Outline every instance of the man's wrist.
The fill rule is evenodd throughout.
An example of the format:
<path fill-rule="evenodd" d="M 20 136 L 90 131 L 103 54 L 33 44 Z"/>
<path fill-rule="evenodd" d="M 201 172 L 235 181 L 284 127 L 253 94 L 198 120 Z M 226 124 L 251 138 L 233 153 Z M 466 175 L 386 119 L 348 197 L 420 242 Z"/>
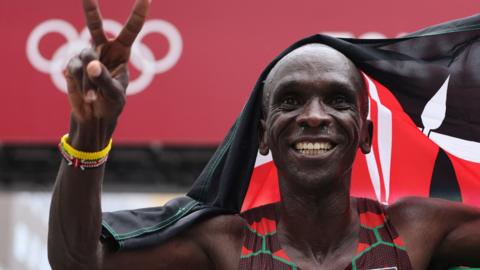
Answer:
<path fill-rule="evenodd" d="M 81 151 L 90 152 L 96 152 L 101 150 L 105 148 L 108 144 L 112 137 L 114 129 L 116 125 L 116 121 L 107 124 L 106 121 L 97 120 L 92 123 L 78 123 L 72 119 L 71 122 L 69 135 L 67 141 L 72 147 Z"/>
<path fill-rule="evenodd" d="M 68 165 L 82 170 L 101 167 L 107 160 L 109 153 L 111 149 L 112 145 L 112 140 L 111 138 L 106 147 L 99 151 L 93 152 L 87 152 L 79 150 L 72 146 L 68 141 L 69 135 L 67 134 L 62 137 L 58 146 L 60 152 L 62 156 L 66 161 Z"/>
<path fill-rule="evenodd" d="M 91 135 L 72 135 L 74 134 L 68 136 L 67 143 L 69 144 L 74 148 L 80 151 L 89 152 L 96 152 L 100 151 L 105 148 L 108 144 L 110 140 L 110 136 L 109 138 L 103 137 L 105 136 Z"/>

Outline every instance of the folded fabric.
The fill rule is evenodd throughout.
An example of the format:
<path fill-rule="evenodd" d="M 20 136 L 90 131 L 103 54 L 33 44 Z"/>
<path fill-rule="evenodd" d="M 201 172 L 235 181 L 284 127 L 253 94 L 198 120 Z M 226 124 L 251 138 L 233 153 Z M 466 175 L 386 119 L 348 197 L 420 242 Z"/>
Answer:
<path fill-rule="evenodd" d="M 428 137 L 431 130 L 444 135 L 470 143 L 475 147 L 480 144 L 480 128 L 478 102 L 480 95 L 480 79 L 478 69 L 480 62 L 480 50 L 478 39 L 480 32 L 480 15 L 470 17 L 433 26 L 408 35 L 402 38 L 366 40 L 358 39 L 340 39 L 323 35 L 314 35 L 296 42 L 276 57 L 265 69 L 260 76 L 243 110 L 231 129 L 186 196 L 177 198 L 160 207 L 104 213 L 103 218 L 102 240 L 110 242 L 119 249 L 133 249 L 159 244 L 187 229 L 199 220 L 216 215 L 238 213 L 246 202 L 251 206 L 256 206 L 255 200 L 266 200 L 257 193 L 246 198 L 258 151 L 258 137 L 259 121 L 262 115 L 262 94 L 263 82 L 271 69 L 280 59 L 293 50 L 306 44 L 321 43 L 333 47 L 347 56 L 368 76 L 377 87 L 384 87 L 391 94 L 392 104 L 405 114 L 405 122 L 419 134 L 424 131 Z M 438 189 L 425 195 L 436 196 L 444 191 L 454 198 L 475 204 L 480 190 L 480 161 L 451 148 L 440 140 L 431 143 L 439 146 L 433 157 L 441 154 L 453 167 L 453 179 L 427 184 Z M 431 113 L 426 105 L 439 95 L 437 112 Z M 446 83 L 448 87 L 448 106 L 443 101 L 446 94 L 438 90 Z M 443 168 L 434 164 L 432 168 L 432 182 L 436 174 L 435 170 Z M 459 167 L 467 170 L 470 176 L 462 177 Z M 426 109 L 433 117 L 426 118 L 425 113 Z M 416 174 L 415 170 L 406 168 L 410 174 Z M 385 156 L 380 154 L 379 160 Z M 371 95 L 371 102 L 375 102 Z M 279 198 L 268 198 L 274 200 Z"/>

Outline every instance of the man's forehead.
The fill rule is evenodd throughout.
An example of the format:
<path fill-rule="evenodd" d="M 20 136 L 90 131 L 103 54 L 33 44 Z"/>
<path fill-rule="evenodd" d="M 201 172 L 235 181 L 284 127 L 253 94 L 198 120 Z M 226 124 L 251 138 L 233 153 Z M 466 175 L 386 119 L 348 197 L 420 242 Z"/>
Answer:
<path fill-rule="evenodd" d="M 307 44 L 296 49 L 292 51 L 285 56 L 277 63 L 276 68 L 298 64 L 307 63 L 311 63 L 324 64 L 326 68 L 330 65 L 338 65 L 339 67 L 343 65 L 347 65 L 350 61 L 347 57 L 337 50 L 333 48 L 323 44 Z"/>
<path fill-rule="evenodd" d="M 308 44 L 294 50 L 281 59 L 272 69 L 265 80 L 265 91 L 269 91 L 276 87 L 277 84 L 284 80 L 301 79 L 301 78 L 314 80 L 321 77 L 325 78 L 331 76 L 356 84 L 358 82 L 359 72 L 355 66 L 348 58 L 338 51 L 328 46 L 321 44 Z"/>

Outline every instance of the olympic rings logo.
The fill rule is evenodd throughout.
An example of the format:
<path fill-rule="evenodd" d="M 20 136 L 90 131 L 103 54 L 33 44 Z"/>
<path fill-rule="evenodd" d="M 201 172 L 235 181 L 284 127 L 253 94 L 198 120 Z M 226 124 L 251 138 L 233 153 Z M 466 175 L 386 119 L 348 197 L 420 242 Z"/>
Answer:
<path fill-rule="evenodd" d="M 90 35 L 86 27 L 79 34 L 71 24 L 63 20 L 56 19 L 52 19 L 44 22 L 37 26 L 28 37 L 26 50 L 28 61 L 39 71 L 50 75 L 52 81 L 57 88 L 63 92 L 67 93 L 67 86 L 62 72 L 66 65 L 68 60 L 83 49 L 90 46 Z M 156 75 L 167 71 L 173 67 L 177 62 L 182 54 L 183 42 L 179 31 L 174 25 L 164 20 L 157 19 L 146 21 L 135 42 L 132 47 L 130 61 L 133 66 L 141 72 L 137 79 L 130 81 L 127 93 L 129 95 L 137 94 L 145 90 L 152 81 Z M 169 44 L 169 50 L 163 58 L 157 60 L 149 47 L 142 42 L 143 38 L 152 33 L 157 33 L 163 35 L 167 40 Z M 39 46 L 41 41 L 44 36 L 51 33 L 57 33 L 63 36 L 67 42 L 58 48 L 53 54 L 52 59 L 45 59 L 40 52 Z M 105 32 L 117 36 L 120 32 L 122 28 L 121 24 L 112 20 L 104 20 L 103 25 Z"/>

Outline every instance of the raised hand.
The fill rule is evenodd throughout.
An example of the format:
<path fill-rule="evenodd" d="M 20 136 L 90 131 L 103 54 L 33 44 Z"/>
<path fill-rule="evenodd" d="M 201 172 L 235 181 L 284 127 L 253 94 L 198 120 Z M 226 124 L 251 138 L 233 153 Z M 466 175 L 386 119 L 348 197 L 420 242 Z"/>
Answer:
<path fill-rule="evenodd" d="M 125 104 L 125 94 L 128 83 L 128 62 L 132 45 L 143 25 L 149 9 L 150 0 L 136 0 L 133 9 L 127 22 L 118 36 L 113 39 L 108 39 L 102 27 L 102 18 L 98 6 L 97 0 L 83 0 L 83 6 L 88 28 L 92 36 L 93 48 L 83 50 L 80 54 L 71 59 L 68 64 L 65 73 L 68 89 L 68 96 L 72 108 L 70 140 L 73 144 L 86 151 L 92 151 L 102 147 L 111 137 L 118 118 Z"/>

